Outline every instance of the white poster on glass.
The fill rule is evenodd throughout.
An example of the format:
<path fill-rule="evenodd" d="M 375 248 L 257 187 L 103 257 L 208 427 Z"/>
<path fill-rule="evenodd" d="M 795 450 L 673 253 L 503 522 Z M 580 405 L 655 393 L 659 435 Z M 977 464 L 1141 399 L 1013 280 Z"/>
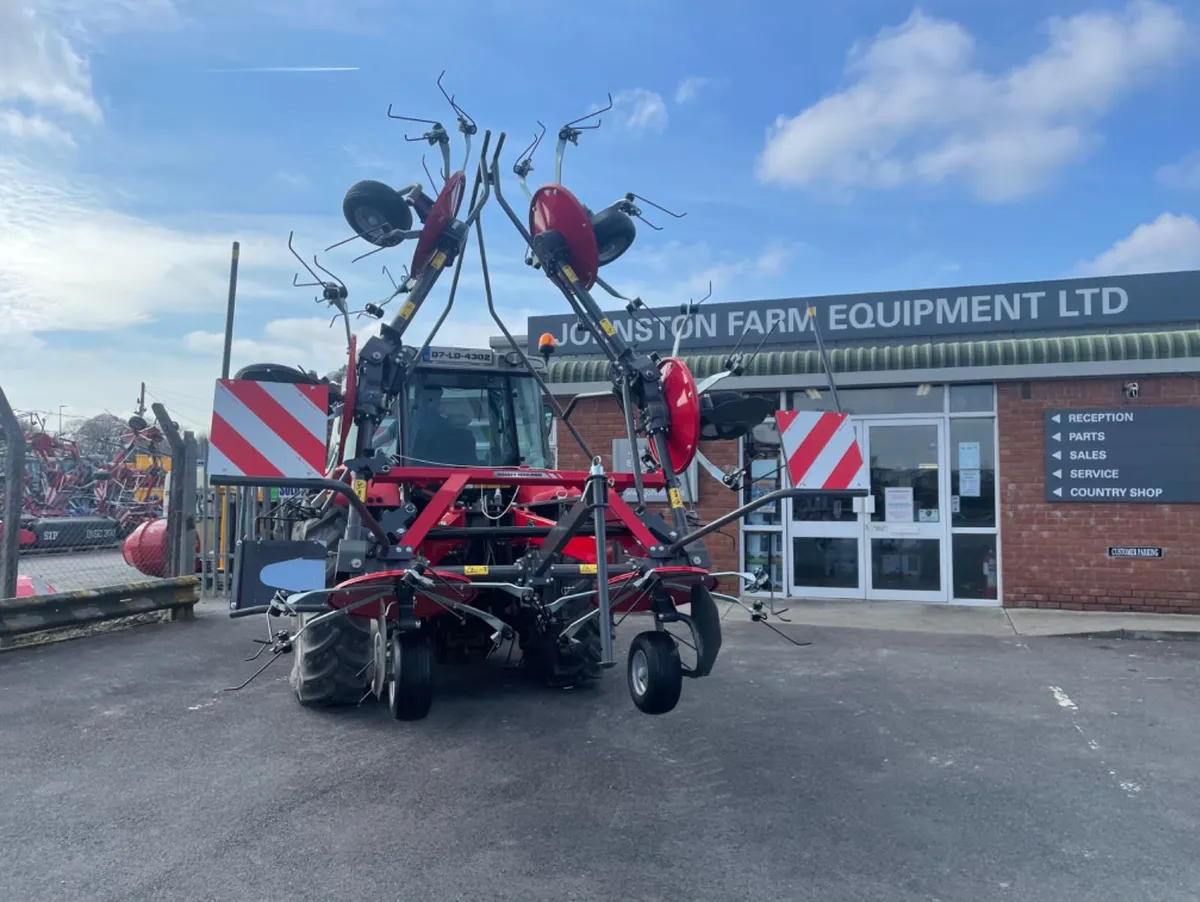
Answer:
<path fill-rule="evenodd" d="M 914 522 L 914 496 L 912 487 L 885 487 L 885 521 L 891 523 L 899 522 L 908 523 Z"/>

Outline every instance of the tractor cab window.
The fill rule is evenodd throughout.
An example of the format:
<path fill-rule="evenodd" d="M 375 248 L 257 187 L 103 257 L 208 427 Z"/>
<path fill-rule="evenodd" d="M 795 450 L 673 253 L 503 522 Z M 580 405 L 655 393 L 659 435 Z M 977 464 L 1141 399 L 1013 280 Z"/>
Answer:
<path fill-rule="evenodd" d="M 404 455 L 409 466 L 546 466 L 545 445 L 541 430 L 541 407 L 536 384 L 529 379 L 512 378 L 503 374 L 426 371 L 418 370 L 408 384 L 404 404 Z M 528 382 L 535 393 L 530 397 L 521 383 Z"/>

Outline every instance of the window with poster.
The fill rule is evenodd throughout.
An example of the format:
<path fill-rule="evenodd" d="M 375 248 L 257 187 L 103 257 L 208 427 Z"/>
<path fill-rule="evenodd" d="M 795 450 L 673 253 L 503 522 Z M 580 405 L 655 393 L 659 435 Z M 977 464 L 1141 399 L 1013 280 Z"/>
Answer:
<path fill-rule="evenodd" d="M 743 567 L 751 573 L 761 567 L 771 576 L 771 591 L 783 591 L 783 561 L 782 504 L 777 501 L 765 505 L 746 515 L 742 521 Z M 743 504 L 783 487 L 781 444 L 778 429 L 774 417 L 770 417 L 742 439 L 742 464 L 745 473 L 741 492 Z M 778 393 L 762 393 L 762 396 L 778 403 Z"/>

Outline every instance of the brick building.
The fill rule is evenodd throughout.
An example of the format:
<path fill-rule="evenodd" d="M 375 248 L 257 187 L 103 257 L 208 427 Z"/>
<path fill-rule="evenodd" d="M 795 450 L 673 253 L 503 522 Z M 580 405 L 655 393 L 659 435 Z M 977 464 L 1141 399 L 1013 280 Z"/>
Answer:
<path fill-rule="evenodd" d="M 722 370 L 740 337 L 744 352 L 763 342 L 740 376 L 729 376 L 719 387 L 764 395 L 781 409 L 837 409 L 807 311 L 814 311 L 828 355 L 841 409 L 849 414 L 870 473 L 870 497 L 859 502 L 809 498 L 761 509 L 708 540 L 716 569 L 768 569 L 777 597 L 1200 613 L 1200 271 L 703 305 L 689 318 L 670 308 L 632 318 L 625 310 L 608 314 L 620 332 L 644 350 L 670 356 L 674 327 L 684 331 L 680 353 L 698 379 Z M 773 420 L 740 442 L 708 443 L 687 475 L 685 495 L 705 522 L 758 494 L 787 484 Z M 530 318 L 526 335 L 531 350 L 545 331 L 559 342 L 550 366 L 550 386 L 563 404 L 574 395 L 607 391 L 608 362 L 567 315 Z M 579 401 L 571 420 L 612 470 L 630 469 L 622 415 L 612 396 Z M 556 431 L 560 467 L 583 468 L 587 461 L 567 430 Z M 736 494 L 719 481 L 724 471 L 745 467 L 748 483 Z"/>

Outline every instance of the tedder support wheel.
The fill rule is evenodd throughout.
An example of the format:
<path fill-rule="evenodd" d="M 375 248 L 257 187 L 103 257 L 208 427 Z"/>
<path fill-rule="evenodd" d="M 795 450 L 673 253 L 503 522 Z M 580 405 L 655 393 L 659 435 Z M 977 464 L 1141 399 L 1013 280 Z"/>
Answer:
<path fill-rule="evenodd" d="M 423 632 L 394 633 L 391 644 L 392 656 L 391 677 L 388 683 L 388 696 L 389 708 L 395 720 L 418 720 L 427 716 L 431 708 L 433 692 L 434 647 L 431 636 Z"/>
<path fill-rule="evenodd" d="M 683 672 L 681 660 L 674 640 L 667 632 L 645 631 L 635 636 L 629 651 L 627 669 L 630 693 L 637 708 L 646 714 L 661 714 L 673 710 L 681 697 Z"/>
<path fill-rule="evenodd" d="M 602 210 L 591 218 L 598 247 L 598 265 L 604 266 L 614 261 L 624 254 L 636 239 L 636 227 L 631 217 L 621 210 L 610 207 Z"/>
<path fill-rule="evenodd" d="M 352 616 L 343 616 L 330 619 L 304 630 L 294 644 L 294 659 L 289 681 L 300 703 L 308 707 L 322 707 L 358 704 L 369 690 L 373 657 L 372 639 L 369 620 Z M 318 615 L 312 613 L 302 613 L 299 618 L 300 628 Z"/>

